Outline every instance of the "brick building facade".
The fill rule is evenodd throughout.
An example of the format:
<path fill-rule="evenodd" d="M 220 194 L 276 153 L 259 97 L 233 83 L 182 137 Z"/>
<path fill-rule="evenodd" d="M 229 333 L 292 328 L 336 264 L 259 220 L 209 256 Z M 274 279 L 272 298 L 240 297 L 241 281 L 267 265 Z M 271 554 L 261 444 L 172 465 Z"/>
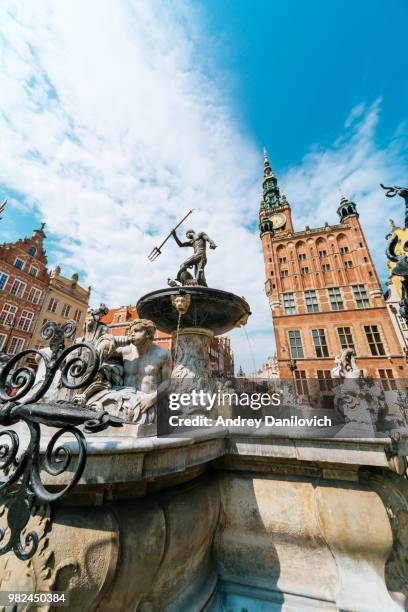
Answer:
<path fill-rule="evenodd" d="M 43 226 L 33 232 L 32 236 L 24 238 L 13 243 L 4 243 L 0 245 L 0 351 L 13 355 L 28 347 L 33 333 L 49 282 L 49 277 L 47 269 L 47 259 L 43 244 L 45 237 Z"/>
<path fill-rule="evenodd" d="M 62 275 L 61 268 L 57 265 L 52 271 L 49 278 L 49 282 L 33 334 L 31 341 L 31 346 L 38 349 L 48 346 L 48 341 L 41 338 L 41 329 L 45 322 L 52 321 L 59 324 L 63 324 L 68 320 L 74 320 L 77 325 L 77 330 L 76 335 L 81 335 L 88 307 L 91 291 L 91 287 L 85 288 L 78 284 L 79 277 L 76 272 L 69 278 Z M 65 345 L 68 346 L 72 343 L 74 339 L 65 339 Z"/>
<path fill-rule="evenodd" d="M 214 372 L 222 373 L 228 376 L 233 376 L 234 372 L 234 360 L 229 338 L 224 336 L 213 337 L 210 347 L 210 361 Z M 107 315 L 100 320 L 107 325 L 111 334 L 116 336 L 125 335 L 128 327 L 131 322 L 138 318 L 137 312 L 135 306 L 124 306 L 114 309 L 110 309 Z M 172 346 L 172 339 L 170 335 L 157 330 L 154 342 L 164 349 L 171 352 Z"/>
<path fill-rule="evenodd" d="M 316 228 L 307 227 L 301 231 L 294 231 L 290 205 L 285 196 L 281 193 L 265 152 L 264 165 L 263 194 L 259 216 L 266 277 L 265 290 L 272 312 L 280 377 L 300 379 L 311 378 L 327 379 L 334 364 L 334 358 L 346 347 L 354 348 L 358 365 L 366 376 L 390 378 L 408 377 L 407 364 L 384 300 L 381 286 L 359 219 L 356 204 L 343 197 L 337 210 L 340 219 L 339 223 Z"/>

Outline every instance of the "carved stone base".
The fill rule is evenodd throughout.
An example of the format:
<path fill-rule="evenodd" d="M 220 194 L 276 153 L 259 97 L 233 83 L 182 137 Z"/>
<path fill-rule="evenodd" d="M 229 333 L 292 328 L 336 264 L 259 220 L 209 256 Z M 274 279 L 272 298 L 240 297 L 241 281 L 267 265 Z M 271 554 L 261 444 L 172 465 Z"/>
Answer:
<path fill-rule="evenodd" d="M 229 436 L 227 431 L 191 432 L 190 436 L 135 440 L 130 431 L 128 437 L 88 438 L 89 455 L 86 470 L 76 489 L 62 503 L 33 512 L 23 536 L 33 529 L 40 537 L 37 551 L 31 560 L 20 560 L 11 552 L 0 557 L 0 590 L 67 591 L 70 595 L 69 612 L 83 612 L 136 610 L 140 612 L 218 612 L 262 609 L 274 612 L 346 611 L 371 612 L 401 612 L 408 609 L 408 480 L 394 472 L 387 439 L 348 439 L 316 440 L 255 436 Z M 395 442 L 394 452 L 408 456 L 408 441 Z M 5 517 L 0 496 L 0 527 L 5 526 Z"/>
<path fill-rule="evenodd" d="M 175 353 L 175 365 L 172 374 L 172 378 L 181 379 L 193 379 L 195 387 L 206 389 L 209 387 L 212 372 L 209 353 L 210 344 L 214 334 L 209 329 L 201 328 L 183 328 L 178 331 L 173 333 L 172 340 Z"/>

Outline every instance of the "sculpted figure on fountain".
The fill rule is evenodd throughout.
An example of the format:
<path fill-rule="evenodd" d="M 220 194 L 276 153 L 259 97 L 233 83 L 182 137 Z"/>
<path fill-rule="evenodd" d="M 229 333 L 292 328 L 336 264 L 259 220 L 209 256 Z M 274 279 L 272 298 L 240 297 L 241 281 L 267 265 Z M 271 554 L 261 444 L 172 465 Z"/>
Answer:
<path fill-rule="evenodd" d="M 205 232 L 196 232 L 193 230 L 187 230 L 186 235 L 187 241 L 182 242 L 178 237 L 174 229 L 171 234 L 179 247 L 189 247 L 193 248 L 193 254 L 184 261 L 179 270 L 175 280 L 169 279 L 169 286 L 188 285 L 194 285 L 207 286 L 205 275 L 205 269 L 207 262 L 207 242 L 211 250 L 217 248 L 216 244 L 209 237 Z M 194 267 L 194 279 L 188 271 L 188 270 Z"/>
<path fill-rule="evenodd" d="M 97 379 L 79 395 L 73 399 L 78 403 L 85 404 L 91 408 L 108 412 L 116 416 L 120 416 L 126 420 L 139 424 L 151 424 L 156 422 L 157 413 L 156 408 L 159 394 L 168 388 L 171 371 L 171 357 L 170 353 L 153 343 L 156 328 L 152 321 L 144 319 L 139 319 L 131 323 L 125 336 L 113 336 L 104 330 L 98 337 L 95 345 L 102 361 Z"/>

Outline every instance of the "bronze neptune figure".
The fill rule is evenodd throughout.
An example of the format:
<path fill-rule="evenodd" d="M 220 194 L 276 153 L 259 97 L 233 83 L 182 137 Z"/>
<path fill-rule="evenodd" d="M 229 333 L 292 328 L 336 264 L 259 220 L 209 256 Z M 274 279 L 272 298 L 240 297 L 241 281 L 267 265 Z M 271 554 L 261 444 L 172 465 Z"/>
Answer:
<path fill-rule="evenodd" d="M 206 246 L 208 242 L 210 249 L 217 248 L 215 243 L 210 239 L 206 233 L 202 232 L 196 233 L 193 229 L 186 232 L 187 241 L 183 242 L 178 238 L 175 230 L 171 233 L 179 247 L 193 247 L 193 254 L 184 261 L 179 270 L 175 281 L 169 280 L 169 286 L 186 285 L 193 285 L 207 286 L 204 270 L 207 263 Z M 194 268 L 194 279 L 188 271 L 190 268 Z"/>

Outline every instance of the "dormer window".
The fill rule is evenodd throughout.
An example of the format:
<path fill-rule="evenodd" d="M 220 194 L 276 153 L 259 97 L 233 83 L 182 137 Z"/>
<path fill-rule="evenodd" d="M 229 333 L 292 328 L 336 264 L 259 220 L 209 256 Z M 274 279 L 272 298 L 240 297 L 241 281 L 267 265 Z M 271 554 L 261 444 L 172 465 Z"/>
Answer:
<path fill-rule="evenodd" d="M 24 260 L 18 257 L 15 260 L 14 265 L 17 269 L 22 270 L 23 270 L 25 262 L 24 261 Z"/>

